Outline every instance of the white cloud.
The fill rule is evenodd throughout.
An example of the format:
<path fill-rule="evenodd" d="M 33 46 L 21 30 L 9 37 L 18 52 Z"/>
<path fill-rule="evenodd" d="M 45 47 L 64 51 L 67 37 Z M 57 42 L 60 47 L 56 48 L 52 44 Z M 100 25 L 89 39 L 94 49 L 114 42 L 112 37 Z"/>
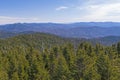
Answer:
<path fill-rule="evenodd" d="M 20 23 L 29 22 L 40 22 L 40 20 L 36 18 L 26 18 L 14 17 L 2 16 L 0 16 L 0 24 L 6 24 L 13 23 L 17 23 L 22 22 Z"/>
<path fill-rule="evenodd" d="M 120 0 L 84 0 L 82 4 L 81 2 L 83 0 L 79 0 L 77 4 L 72 4 L 68 6 L 57 6 L 59 7 L 55 8 L 56 12 L 57 10 L 58 12 L 64 10 L 62 11 L 67 10 L 65 13 L 64 15 L 64 13 L 60 14 L 60 17 L 58 13 L 56 17 L 54 14 L 55 18 L 48 17 L 47 19 L 47 17 L 43 18 L 45 16 L 43 16 L 41 20 L 36 18 L 26 18 L 16 17 L 0 16 L 0 24 L 12 23 L 25 22 L 70 22 L 83 21 L 81 22 L 90 21 L 109 21 L 120 22 Z M 66 14 L 67 12 L 68 10 L 68 14 Z"/>
<path fill-rule="evenodd" d="M 68 7 L 66 6 L 61 6 L 55 9 L 58 11 L 68 9 Z"/>
<path fill-rule="evenodd" d="M 107 4 L 103 4 L 95 5 L 96 4 L 92 5 L 90 4 L 86 6 L 80 7 L 81 8 L 77 7 L 79 10 L 80 8 L 80 10 L 85 12 L 85 15 L 80 17 L 81 18 L 77 18 L 78 20 L 85 21 L 120 21 L 120 3 L 111 3 Z"/>

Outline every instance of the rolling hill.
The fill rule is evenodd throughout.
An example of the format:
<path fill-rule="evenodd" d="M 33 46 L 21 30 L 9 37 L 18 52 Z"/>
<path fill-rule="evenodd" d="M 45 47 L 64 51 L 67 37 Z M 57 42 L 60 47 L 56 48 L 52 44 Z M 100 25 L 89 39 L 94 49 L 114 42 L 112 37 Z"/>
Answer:
<path fill-rule="evenodd" d="M 67 43 L 71 42 L 76 45 L 79 43 L 84 42 L 89 42 L 93 44 L 95 44 L 99 43 L 103 45 L 110 45 L 115 44 L 119 42 L 120 42 L 120 36 L 110 36 L 95 38 L 88 39 L 84 38 L 65 38 L 51 34 L 46 33 L 34 32 L 26 32 L 16 33 L 4 32 L 3 34 L 3 31 L 0 37 L 2 40 L 2 41 L 6 40 L 5 41 L 8 41 L 7 42 L 4 42 L 3 43 L 9 44 L 7 43 L 8 42 L 11 44 L 13 43 L 17 44 L 15 43 L 19 43 L 19 40 L 21 44 L 32 43 L 38 44 L 38 42 L 40 42 L 39 46 L 40 44 L 41 46 L 42 42 L 46 44 L 46 43 L 49 44 L 47 43 L 52 44 L 57 44 L 55 43 L 59 44 L 63 43 Z M 9 42 L 10 40 L 12 42 Z"/>
<path fill-rule="evenodd" d="M 53 23 L 19 23 L 13 24 L 1 25 L 0 28 L 1 31 L 15 32 L 16 33 L 30 31 L 37 32 L 41 32 L 53 34 L 63 37 L 74 38 L 94 38 L 98 37 L 113 36 L 120 36 L 120 23 L 112 22 L 81 22 L 79 23 L 71 23 L 67 24 Z"/>

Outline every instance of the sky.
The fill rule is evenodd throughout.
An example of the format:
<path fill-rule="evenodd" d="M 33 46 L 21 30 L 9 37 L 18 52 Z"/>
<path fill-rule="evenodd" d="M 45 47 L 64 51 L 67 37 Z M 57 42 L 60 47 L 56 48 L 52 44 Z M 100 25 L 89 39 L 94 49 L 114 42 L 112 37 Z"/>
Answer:
<path fill-rule="evenodd" d="M 39 23 L 48 22 L 63 23 L 80 22 L 107 22 L 105 21 L 114 22 L 120 22 L 120 0 L 0 0 L 0 24 L 18 23 Z"/>

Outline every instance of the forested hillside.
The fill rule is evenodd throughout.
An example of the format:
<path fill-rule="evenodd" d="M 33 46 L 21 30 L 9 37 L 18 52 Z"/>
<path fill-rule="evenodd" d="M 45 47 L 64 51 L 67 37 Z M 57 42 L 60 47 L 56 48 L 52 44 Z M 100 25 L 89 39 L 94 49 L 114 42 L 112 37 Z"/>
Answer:
<path fill-rule="evenodd" d="M 100 43 L 101 44 L 106 46 L 118 43 L 120 40 L 120 36 L 109 36 L 94 38 L 89 39 L 85 38 L 67 38 L 59 36 L 59 39 L 70 41 L 75 44 L 79 44 L 78 43 L 86 41 L 91 43 L 94 44 Z M 14 32 L 4 31 L 0 31 L 0 39 L 4 39 L 9 38 L 16 36 L 23 35 L 25 38 L 27 35 L 32 34 L 36 34 L 34 33 L 40 34 L 39 37 L 40 37 L 41 33 L 39 32 L 28 31 L 22 32 Z M 48 34 L 48 32 L 46 36 L 50 36 L 48 35 L 58 37 L 58 36 L 52 34 Z M 54 37 L 53 40 L 54 42 Z M 46 34 L 45 32 L 44 34 Z M 25 34 L 26 36 L 24 36 Z"/>
<path fill-rule="evenodd" d="M 0 42 L 0 80 L 119 80 L 120 78 L 120 43 L 115 44 L 110 46 L 104 46 L 99 44 L 93 45 L 91 43 L 87 42 L 79 41 L 77 42 L 72 39 L 73 40 L 61 38 L 57 36 L 48 34 L 40 33 L 35 33 L 33 34 L 29 34 L 21 35 L 5 39 L 1 39 Z"/>
<path fill-rule="evenodd" d="M 1 31 L 0 32 L 0 38 L 6 38 L 10 37 L 15 36 L 15 33 L 13 32 Z"/>

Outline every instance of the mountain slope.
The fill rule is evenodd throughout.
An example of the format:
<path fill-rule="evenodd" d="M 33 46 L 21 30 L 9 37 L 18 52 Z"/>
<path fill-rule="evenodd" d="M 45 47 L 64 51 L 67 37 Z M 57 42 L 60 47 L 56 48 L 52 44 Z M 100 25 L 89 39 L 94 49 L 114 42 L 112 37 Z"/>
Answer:
<path fill-rule="evenodd" d="M 78 40 L 79 42 L 79 39 L 65 39 L 54 35 L 42 33 L 35 33 L 31 34 L 24 34 L 15 36 L 10 38 L 2 39 L 0 41 L 0 79 L 3 80 L 72 80 L 81 80 L 79 79 L 88 80 L 109 80 L 112 76 L 112 79 L 119 80 L 120 74 L 120 64 L 119 66 L 120 60 L 120 43 L 117 44 L 117 46 L 106 46 L 98 45 L 94 46 L 90 44 L 85 42 L 80 44 L 76 41 Z M 68 41 L 73 41 L 77 43 L 78 46 L 74 46 L 73 43 L 72 43 Z M 105 75 L 110 75 L 109 77 Z"/>
<path fill-rule="evenodd" d="M 2 49 L 2 45 L 6 45 L 6 47 L 10 47 L 10 45 L 17 46 L 24 46 L 35 47 L 41 49 L 41 47 L 45 47 L 44 46 L 48 48 L 51 46 L 57 45 L 61 45 L 70 41 L 66 39 L 64 39 L 55 35 L 48 34 L 44 33 L 32 33 L 30 34 L 20 34 L 13 37 L 5 38 L 6 39 L 2 39 L 1 38 L 0 43 Z"/>
<path fill-rule="evenodd" d="M 119 42 L 120 42 L 120 36 L 106 36 L 108 37 L 103 37 L 91 39 L 87 40 L 93 43 L 99 43 L 105 45 L 110 45 L 115 44 Z"/>
<path fill-rule="evenodd" d="M 120 36 L 120 23 L 106 22 L 82 22 L 78 23 L 74 23 L 66 24 L 48 23 L 21 23 L 11 24 L 5 25 L 1 25 L 0 28 L 1 31 L 15 32 L 19 33 L 17 32 L 24 32 L 29 31 L 27 32 L 31 31 L 36 32 L 41 32 L 53 34 L 64 37 L 75 38 L 93 38 L 98 37 L 113 36 Z"/>
<path fill-rule="evenodd" d="M 6 38 L 11 37 L 16 35 L 17 34 L 13 32 L 1 31 L 0 32 L 0 38 Z"/>
<path fill-rule="evenodd" d="M 95 44 L 99 43 L 103 45 L 110 45 L 118 43 L 120 40 L 120 36 L 112 36 L 102 37 L 89 39 L 81 38 L 65 38 L 50 34 L 35 32 L 21 32 L 23 33 L 15 34 L 13 35 L 8 37 L 8 34 L 6 38 L 4 37 L 5 38 L 1 40 L 1 44 L 4 43 L 7 45 L 10 44 L 14 44 L 25 45 L 29 45 L 27 44 L 32 43 L 35 47 L 35 45 L 39 46 L 43 45 L 52 46 L 52 44 L 55 45 L 60 45 L 66 43 L 73 43 L 74 45 L 78 45 L 78 43 L 85 42 L 89 42 L 93 44 Z M 3 35 L 5 35 L 4 33 Z M 50 45 L 47 45 L 48 44 Z"/>

